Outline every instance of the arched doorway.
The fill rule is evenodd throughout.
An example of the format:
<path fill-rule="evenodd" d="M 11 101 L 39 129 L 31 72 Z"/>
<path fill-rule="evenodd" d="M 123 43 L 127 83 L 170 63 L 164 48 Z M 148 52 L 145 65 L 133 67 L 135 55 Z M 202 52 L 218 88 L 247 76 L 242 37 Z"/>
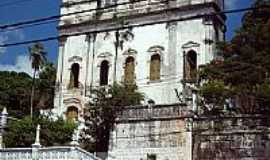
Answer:
<path fill-rule="evenodd" d="M 108 85 L 109 68 L 109 62 L 105 60 L 101 62 L 100 71 L 100 83 L 101 87 L 103 85 Z"/>
<path fill-rule="evenodd" d="M 130 56 L 130 57 L 127 58 L 125 64 L 125 73 L 124 77 L 125 75 L 124 80 L 125 84 L 132 84 L 134 83 L 135 73 L 135 62 L 134 58 Z"/>
<path fill-rule="evenodd" d="M 73 107 L 69 107 L 67 110 L 66 115 L 67 120 L 77 121 L 78 119 L 78 109 L 76 107 L 72 106 Z"/>
<path fill-rule="evenodd" d="M 158 54 L 153 55 L 151 56 L 150 67 L 150 80 L 159 80 L 160 78 L 160 55 Z"/>

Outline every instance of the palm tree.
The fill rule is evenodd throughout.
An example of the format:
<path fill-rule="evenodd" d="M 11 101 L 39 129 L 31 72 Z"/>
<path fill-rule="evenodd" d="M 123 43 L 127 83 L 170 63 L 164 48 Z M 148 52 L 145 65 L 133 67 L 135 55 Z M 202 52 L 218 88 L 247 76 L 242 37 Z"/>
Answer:
<path fill-rule="evenodd" d="M 132 28 L 128 28 L 128 29 L 121 31 L 117 30 L 115 33 L 115 43 L 114 41 L 115 48 L 115 52 L 114 69 L 114 82 L 116 82 L 116 70 L 117 72 L 116 64 L 118 56 L 119 48 L 122 50 L 123 50 L 124 44 L 124 42 L 130 41 L 134 39 L 134 34 L 132 32 Z"/>
<path fill-rule="evenodd" d="M 46 56 L 46 51 L 45 53 L 43 44 L 39 43 L 37 43 L 32 46 L 28 48 L 29 52 L 29 54 L 31 61 L 32 65 L 32 69 L 34 70 L 33 74 L 32 87 L 31 92 L 30 113 L 31 119 L 33 115 L 33 104 L 35 92 L 35 85 L 36 73 L 40 70 L 41 66 L 45 63 L 46 59 L 45 54 Z"/>

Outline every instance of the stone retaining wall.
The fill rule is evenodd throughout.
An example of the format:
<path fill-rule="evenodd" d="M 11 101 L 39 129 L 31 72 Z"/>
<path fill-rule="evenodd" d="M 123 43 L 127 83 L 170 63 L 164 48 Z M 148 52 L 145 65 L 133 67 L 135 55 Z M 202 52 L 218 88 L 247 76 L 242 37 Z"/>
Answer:
<path fill-rule="evenodd" d="M 264 117 L 260 115 L 251 115 L 253 116 L 246 115 L 242 116 L 220 117 L 202 118 L 194 119 L 193 138 L 193 159 L 196 160 L 270 160 L 270 117 Z"/>

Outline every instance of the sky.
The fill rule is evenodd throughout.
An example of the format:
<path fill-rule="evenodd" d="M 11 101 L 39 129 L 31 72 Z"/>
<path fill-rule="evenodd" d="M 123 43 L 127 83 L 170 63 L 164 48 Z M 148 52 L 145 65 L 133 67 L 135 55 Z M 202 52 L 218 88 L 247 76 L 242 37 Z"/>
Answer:
<path fill-rule="evenodd" d="M 35 19 L 54 15 L 58 15 L 60 11 L 61 0 L 0 0 L 0 25 L 15 23 L 27 20 Z M 0 48 L 0 70 L 5 70 L 21 72 L 32 73 L 30 61 L 27 48 L 31 45 L 29 44 L 27 45 L 23 45 L 4 48 Z M 57 22 L 49 24 L 27 28 L 22 29 L 13 31 L 5 32 L 0 32 L 0 44 L 12 43 L 22 41 L 44 38 L 52 36 L 56 36 L 58 33 L 56 28 L 57 26 Z M 227 17 L 227 30 L 226 37 L 228 41 L 233 35 L 235 30 L 241 26 L 241 19 L 244 13 L 228 14 Z M 56 63 L 57 56 L 58 50 L 58 43 L 55 39 L 54 41 L 44 42 L 45 49 L 47 52 L 47 57 L 50 62 Z M 253 0 L 225 0 L 226 10 L 249 7 L 252 4 Z"/>

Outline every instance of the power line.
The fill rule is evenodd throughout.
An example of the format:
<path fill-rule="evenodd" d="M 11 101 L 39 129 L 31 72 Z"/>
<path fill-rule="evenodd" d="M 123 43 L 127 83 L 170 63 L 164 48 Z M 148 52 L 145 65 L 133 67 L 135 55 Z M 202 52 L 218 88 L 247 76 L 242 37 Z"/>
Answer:
<path fill-rule="evenodd" d="M 6 29 L 10 27 L 15 27 L 29 24 L 41 22 L 50 20 L 54 19 L 58 19 L 62 17 L 70 16 L 78 14 L 87 13 L 85 12 L 100 11 L 98 10 L 104 11 L 102 10 L 113 8 L 118 6 L 125 5 L 138 2 L 147 1 L 149 0 L 136 0 L 132 2 L 127 2 L 119 3 L 103 7 L 91 9 L 79 11 L 74 12 L 70 13 L 68 13 L 60 15 L 55 15 L 42 18 L 30 20 L 28 21 L 23 21 L 11 24 L 2 25 L 1 24 L 0 29 Z"/>
<path fill-rule="evenodd" d="M 111 28 L 107 29 L 95 30 L 97 31 L 80 32 L 76 33 L 63 35 L 59 36 L 55 36 L 44 38 L 32 40 L 24 41 L 20 42 L 10 43 L 0 45 L 0 47 L 7 47 L 19 45 L 28 44 L 39 42 L 44 42 L 54 40 L 58 40 L 59 38 L 63 38 L 73 36 L 77 36 L 85 34 L 89 34 L 107 32 L 116 30 L 127 29 L 133 27 L 138 27 L 151 25 L 164 23 L 169 22 L 185 21 L 188 20 L 200 18 L 209 16 L 213 16 L 217 15 L 226 14 L 236 13 L 243 12 L 251 10 L 254 10 L 262 8 L 269 8 L 270 6 L 263 6 L 261 7 L 254 7 L 238 9 L 223 11 L 218 12 L 214 13 L 204 14 L 200 14 L 193 16 L 186 17 L 173 19 L 169 20 L 163 20 L 141 24 L 124 25 L 120 27 Z M 172 8 L 169 10 L 174 9 L 176 8 Z"/>
<path fill-rule="evenodd" d="M 0 7 L 5 7 L 13 5 L 17 5 L 18 4 L 28 2 L 33 1 L 35 0 L 19 0 L 15 1 L 3 3 L 0 4 Z"/>
<path fill-rule="evenodd" d="M 7 32 L 20 29 L 24 28 L 28 28 L 41 25 L 53 23 L 58 22 L 61 20 L 59 19 L 55 20 L 51 19 L 53 20 L 42 22 L 37 23 L 22 25 L 20 25 L 16 27 L 9 27 L 5 29 L 1 29 L 0 32 L 0 33 Z M 85 2 L 83 3 L 89 2 L 93 2 L 93 0 L 85 0 L 87 1 L 73 2 L 72 5 L 74 5 L 75 4 Z M 86 17 L 91 15 L 89 14 L 85 15 L 82 15 L 77 17 L 77 18 L 81 18 Z M 153 3 L 149 3 L 148 6 L 149 4 L 152 5 L 158 4 L 161 2 L 151 2 Z M 143 6 L 145 5 L 140 5 L 140 7 Z M 107 12 L 101 12 L 104 13 L 109 13 Z M 144 1 L 146 0 L 142 0 L 140 1 Z"/>
<path fill-rule="evenodd" d="M 9 27 L 5 29 L 1 29 L 0 32 L 0 33 L 7 32 L 20 29 L 24 28 L 28 28 L 41 25 L 53 23 L 58 22 L 61 20 L 59 19 L 55 20 L 53 19 L 48 21 L 36 23 L 31 24 L 33 23 L 22 25 L 20 25 L 16 27 Z M 85 0 L 87 1 L 74 2 L 68 5 L 73 5 L 84 2 L 84 3 L 89 2 L 93 2 L 93 0 Z M 91 15 L 89 14 L 87 15 L 79 16 L 76 18 L 81 18 L 86 17 Z M 161 2 L 153 2 L 149 5 L 159 4 Z M 108 13 L 106 12 L 101 12 L 104 13 Z M 146 0 L 142 0 L 140 1 L 144 1 Z M 110 6 L 109 6 L 110 8 L 112 7 Z M 120 5 L 122 4 L 117 4 Z M 142 6 L 144 5 L 139 5 Z M 63 16 L 62 14 L 61 16 Z"/>
<path fill-rule="evenodd" d="M 38 0 L 18 0 L 16 1 L 9 2 L 3 3 L 1 3 L 0 6 L 1 8 L 10 6 L 15 5 L 22 4 L 20 3 L 25 3 L 33 1 L 37 1 L 38 3 Z"/>

